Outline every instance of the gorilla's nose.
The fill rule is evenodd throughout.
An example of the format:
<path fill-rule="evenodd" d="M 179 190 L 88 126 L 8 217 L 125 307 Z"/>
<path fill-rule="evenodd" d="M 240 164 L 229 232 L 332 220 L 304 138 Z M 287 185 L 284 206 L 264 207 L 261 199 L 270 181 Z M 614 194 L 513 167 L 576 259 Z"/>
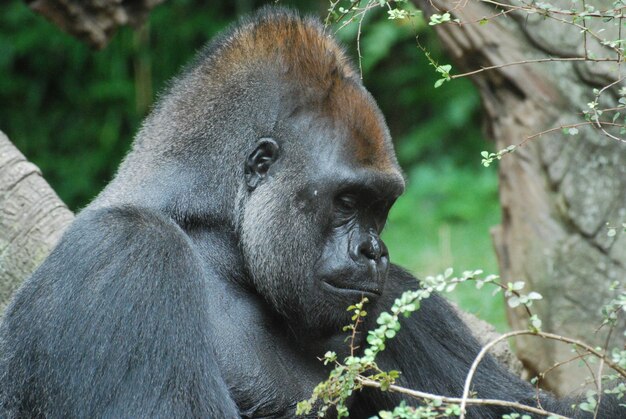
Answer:
<path fill-rule="evenodd" d="M 353 250 L 351 254 L 354 260 L 361 263 L 369 263 L 373 262 L 377 265 L 382 264 L 386 265 L 386 261 L 388 258 L 388 251 L 384 243 L 375 231 L 369 231 L 361 233 L 353 245 Z"/>
<path fill-rule="evenodd" d="M 383 249 L 384 245 L 381 240 L 377 237 L 368 234 L 365 239 L 359 246 L 359 253 L 368 259 L 375 261 L 379 261 L 383 254 Z"/>

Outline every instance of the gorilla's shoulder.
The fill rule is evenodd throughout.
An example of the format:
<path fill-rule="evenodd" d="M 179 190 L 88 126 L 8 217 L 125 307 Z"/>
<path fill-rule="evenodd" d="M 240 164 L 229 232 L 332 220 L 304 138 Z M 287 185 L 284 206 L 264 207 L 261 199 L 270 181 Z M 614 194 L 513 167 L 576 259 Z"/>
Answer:
<path fill-rule="evenodd" d="M 133 301 L 126 301 L 129 306 L 155 292 L 181 292 L 172 290 L 182 283 L 172 279 L 185 278 L 187 286 L 200 284 L 205 275 L 198 256 L 185 232 L 168 217 L 145 208 L 130 206 L 113 207 L 93 209 L 87 208 L 80 213 L 63 236 L 51 254 L 24 284 L 18 292 L 7 312 L 13 317 L 20 315 L 23 303 L 37 301 L 36 308 L 31 307 L 29 317 L 36 317 L 35 313 L 45 309 L 55 313 L 55 324 L 60 325 L 74 322 L 78 316 L 65 316 L 63 311 L 56 311 L 53 307 L 65 306 L 80 307 L 85 311 L 83 318 L 88 318 L 97 312 L 103 301 L 119 301 L 121 295 L 126 295 Z"/>
<path fill-rule="evenodd" d="M 181 228 L 174 222 L 172 218 L 162 213 L 148 208 L 129 205 L 122 205 L 118 206 L 104 207 L 96 209 L 85 209 L 76 219 L 69 229 L 64 237 L 64 241 L 82 241 L 94 239 L 106 242 L 110 240 L 138 241 L 144 239 L 155 239 L 166 240 L 167 245 L 184 244 L 188 242 L 188 238 Z"/>
<path fill-rule="evenodd" d="M 74 223 L 76 225 L 88 224 L 95 228 L 104 226 L 109 228 L 112 227 L 125 227 L 130 224 L 136 227 L 142 227 L 149 228 L 158 226 L 162 228 L 168 226 L 175 227 L 176 225 L 170 217 L 158 211 L 144 207 L 132 205 L 116 205 L 92 209 L 88 207 L 79 214 Z"/>
<path fill-rule="evenodd" d="M 176 271 L 180 275 L 190 274 L 199 275 L 198 260 L 188 236 L 170 217 L 149 209 L 135 206 L 115 206 L 95 209 L 88 208 L 81 212 L 66 232 L 50 256 L 34 274 L 30 281 L 56 281 L 62 278 L 68 283 L 83 284 L 108 278 L 107 283 L 116 278 L 146 278 L 146 274 L 153 279 L 172 276 Z"/>

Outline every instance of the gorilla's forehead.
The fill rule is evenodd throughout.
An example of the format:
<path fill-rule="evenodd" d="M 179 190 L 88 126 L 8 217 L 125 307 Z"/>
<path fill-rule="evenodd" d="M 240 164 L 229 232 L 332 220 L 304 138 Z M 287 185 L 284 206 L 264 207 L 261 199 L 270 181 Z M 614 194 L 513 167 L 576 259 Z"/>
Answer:
<path fill-rule="evenodd" d="M 351 82 L 346 82 L 336 86 L 329 98 L 328 105 L 330 115 L 343 132 L 343 139 L 351 153 L 360 165 L 373 167 L 385 171 L 397 168 L 397 161 L 390 135 L 382 114 L 368 92 L 361 86 Z"/>
<path fill-rule="evenodd" d="M 294 164 L 293 158 L 301 165 L 300 173 L 306 173 L 304 184 L 309 185 L 304 197 L 314 199 L 318 191 L 325 197 L 324 190 L 333 195 L 337 188 L 361 187 L 366 184 L 373 190 L 380 190 L 381 195 L 398 195 L 404 190 L 404 178 L 393 154 L 383 151 L 374 151 L 363 160 L 354 149 L 372 149 L 385 148 L 373 141 L 369 144 L 362 144 L 363 137 L 354 137 L 354 127 L 342 120 L 334 120 L 325 115 L 309 115 L 294 121 L 294 136 L 287 138 L 287 142 L 295 142 L 288 146 L 287 155 L 291 155 L 289 164 Z M 302 154 L 301 150 L 310 150 Z"/>
<path fill-rule="evenodd" d="M 369 93 L 359 84 L 345 80 L 334 85 L 322 100 L 300 101 L 292 105 L 296 108 L 288 117 L 298 134 L 292 140 L 304 142 L 332 160 L 331 156 L 342 156 L 342 160 L 356 166 L 371 168 L 386 172 L 399 172 L 397 161 L 390 135 L 382 114 Z"/>

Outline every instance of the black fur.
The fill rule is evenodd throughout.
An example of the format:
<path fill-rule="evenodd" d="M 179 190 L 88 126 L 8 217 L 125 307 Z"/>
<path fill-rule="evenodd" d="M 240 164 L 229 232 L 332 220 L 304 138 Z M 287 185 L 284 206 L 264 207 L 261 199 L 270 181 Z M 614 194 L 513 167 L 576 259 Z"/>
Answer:
<path fill-rule="evenodd" d="M 325 379 L 329 371 L 316 359 L 329 349 L 345 355 L 347 350 L 341 326 L 351 322 L 346 307 L 367 293 L 372 301 L 367 327 L 404 290 L 418 286 L 414 278 L 389 263 L 389 255 L 379 236 L 391 205 L 405 186 L 383 117 L 340 49 L 318 24 L 281 9 L 264 9 L 252 18 L 244 19 L 210 44 L 168 89 L 144 124 L 117 175 L 97 199 L 79 215 L 50 256 L 16 294 L 0 326 L 0 418 L 59 417 L 293 417 L 296 403 L 309 397 L 316 384 Z M 433 393 L 460 397 L 464 378 L 480 347 L 446 301 L 434 295 L 404 324 L 401 332 L 380 356 L 381 366 L 402 370 L 401 384 Z M 476 374 L 474 389 L 479 396 L 536 404 L 533 387 L 510 374 L 488 356 Z M 399 402 L 398 394 L 364 391 L 352 398 L 353 417 L 368 417 Z M 485 406 L 469 410 L 473 418 L 498 417 L 509 410 Z M 569 408 L 541 394 L 543 406 L 563 412 Z M 602 417 L 623 417 L 624 409 L 604 405 Z"/>
<path fill-rule="evenodd" d="M 124 207 L 82 212 L 45 263 L 19 290 L 3 321 L 0 372 L 0 417 L 234 417 L 236 409 L 213 356 L 211 319 L 205 307 L 212 304 L 204 286 L 206 274 L 188 236 L 169 219 L 146 209 Z"/>

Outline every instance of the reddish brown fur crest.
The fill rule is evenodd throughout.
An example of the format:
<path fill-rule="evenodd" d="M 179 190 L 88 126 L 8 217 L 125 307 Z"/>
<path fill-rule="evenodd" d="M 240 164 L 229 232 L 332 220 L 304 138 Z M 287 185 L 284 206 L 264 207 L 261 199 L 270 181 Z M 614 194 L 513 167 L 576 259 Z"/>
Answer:
<path fill-rule="evenodd" d="M 296 13 L 281 9 L 266 9 L 251 20 L 245 21 L 233 30 L 218 45 L 209 58 L 208 69 L 213 81 L 226 81 L 236 73 L 247 75 L 261 72 L 268 68 L 275 72 L 273 77 L 285 79 L 293 89 L 289 94 L 298 96 L 307 102 L 299 104 L 309 108 L 316 107 L 336 121 L 343 121 L 347 124 L 357 160 L 362 164 L 386 170 L 395 168 L 395 158 L 385 123 L 375 104 L 363 87 L 358 75 L 342 47 L 324 29 L 315 19 L 299 17 Z"/>
<path fill-rule="evenodd" d="M 245 21 L 230 32 L 211 55 L 211 71 L 214 75 L 227 77 L 234 69 L 243 71 L 250 70 L 254 71 L 259 69 L 258 65 L 269 64 L 288 76 L 290 80 L 303 86 L 309 86 L 323 92 L 328 91 L 335 82 L 341 79 L 356 78 L 357 76 L 344 51 L 324 30 L 318 22 L 310 18 L 300 18 L 296 13 L 281 9 L 268 9 L 260 12 L 254 19 Z"/>
<path fill-rule="evenodd" d="M 350 83 L 344 83 L 334 89 L 327 105 L 332 112 L 331 117 L 335 120 L 343 120 L 348 125 L 349 135 L 353 143 L 353 152 L 358 162 L 362 165 L 372 167 L 384 171 L 396 171 L 396 164 L 395 155 L 387 128 L 382 116 L 370 96 L 360 84 Z"/>

